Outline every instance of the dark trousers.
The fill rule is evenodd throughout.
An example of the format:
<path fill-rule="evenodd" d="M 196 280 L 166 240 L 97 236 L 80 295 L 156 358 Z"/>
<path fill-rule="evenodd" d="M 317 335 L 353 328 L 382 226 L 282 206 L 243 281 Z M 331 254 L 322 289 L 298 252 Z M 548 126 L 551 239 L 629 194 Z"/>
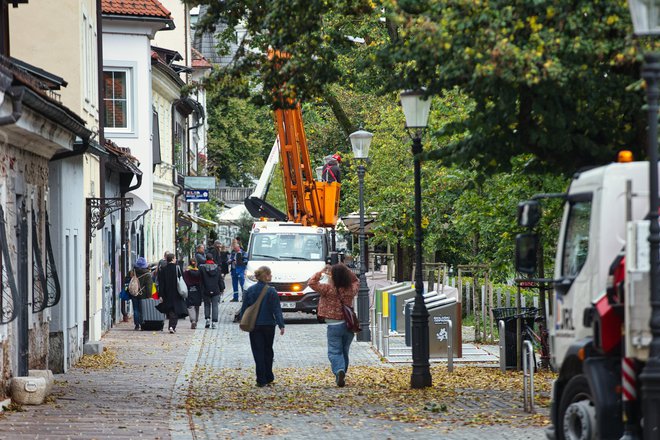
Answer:
<path fill-rule="evenodd" d="M 179 319 L 178 316 L 174 311 L 170 311 L 167 316 L 169 320 L 169 327 L 171 327 L 175 330 Z"/>
<path fill-rule="evenodd" d="M 260 384 L 266 384 L 272 382 L 274 379 L 272 368 L 274 356 L 273 347 L 275 332 L 275 326 L 271 325 L 257 325 L 252 332 L 249 333 L 251 347 L 256 366 L 256 381 Z"/>

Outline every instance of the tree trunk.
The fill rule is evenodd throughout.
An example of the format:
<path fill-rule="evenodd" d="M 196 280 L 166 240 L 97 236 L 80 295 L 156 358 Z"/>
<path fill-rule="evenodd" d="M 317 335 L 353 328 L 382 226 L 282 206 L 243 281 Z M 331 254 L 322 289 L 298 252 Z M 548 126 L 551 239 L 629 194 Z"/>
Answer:
<path fill-rule="evenodd" d="M 410 281 L 412 280 L 412 268 L 414 257 L 414 250 L 412 246 L 405 246 L 397 242 L 395 256 L 396 265 L 395 272 L 395 279 L 397 282 Z"/>
<path fill-rule="evenodd" d="M 357 130 L 357 127 L 351 123 L 350 119 L 344 110 L 342 104 L 338 100 L 335 95 L 330 92 L 326 92 L 324 96 L 326 101 L 329 105 L 342 130 L 347 137 L 352 133 Z"/>

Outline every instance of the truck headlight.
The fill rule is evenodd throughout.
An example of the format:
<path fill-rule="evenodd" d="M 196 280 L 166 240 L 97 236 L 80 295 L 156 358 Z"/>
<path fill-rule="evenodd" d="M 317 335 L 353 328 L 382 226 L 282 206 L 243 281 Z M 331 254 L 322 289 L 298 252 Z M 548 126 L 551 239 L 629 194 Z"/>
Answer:
<path fill-rule="evenodd" d="M 251 281 L 255 282 L 257 281 L 253 271 L 246 271 L 245 273 L 245 277 Z"/>

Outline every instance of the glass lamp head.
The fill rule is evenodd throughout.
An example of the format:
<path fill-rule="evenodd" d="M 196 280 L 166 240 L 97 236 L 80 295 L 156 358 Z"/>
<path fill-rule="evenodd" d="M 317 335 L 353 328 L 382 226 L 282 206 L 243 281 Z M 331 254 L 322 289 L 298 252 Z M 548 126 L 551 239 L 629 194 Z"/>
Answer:
<path fill-rule="evenodd" d="M 408 90 L 400 93 L 400 100 L 406 120 L 406 127 L 410 129 L 423 129 L 427 127 L 430 110 L 431 100 L 429 97 L 424 97 L 424 90 Z"/>
<path fill-rule="evenodd" d="M 370 145 L 374 134 L 364 130 L 359 130 L 348 136 L 351 142 L 353 152 L 356 159 L 364 159 L 368 158 Z"/>

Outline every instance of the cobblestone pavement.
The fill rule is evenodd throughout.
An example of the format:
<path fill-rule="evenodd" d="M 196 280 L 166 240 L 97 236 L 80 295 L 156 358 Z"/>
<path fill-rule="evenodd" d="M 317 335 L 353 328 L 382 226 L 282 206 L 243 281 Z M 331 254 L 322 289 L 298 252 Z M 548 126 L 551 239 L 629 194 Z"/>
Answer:
<path fill-rule="evenodd" d="M 103 369 L 73 368 L 65 375 L 57 375 L 53 399 L 46 404 L 0 414 L 0 439 L 99 439 L 110 438 L 141 439 L 223 439 L 244 438 L 303 439 L 319 436 L 328 439 L 350 438 L 357 439 L 482 439 L 486 436 L 491 440 L 544 439 L 542 428 L 527 426 L 459 426 L 450 422 L 429 428 L 410 423 L 376 418 L 372 407 L 348 407 L 340 405 L 343 393 L 332 384 L 326 353 L 325 326 L 318 324 L 313 316 L 286 313 L 287 327 L 285 336 L 275 335 L 275 386 L 263 388 L 246 386 L 256 401 L 276 400 L 288 391 L 286 383 L 277 383 L 291 369 L 311 372 L 312 376 L 320 379 L 307 396 L 302 392 L 299 399 L 313 399 L 316 392 L 328 394 L 338 403 L 327 410 L 314 413 L 298 413 L 294 411 L 275 411 L 264 405 L 243 412 L 220 402 L 214 408 L 186 409 L 186 399 L 196 392 L 195 381 L 206 375 L 213 381 L 209 391 L 235 385 L 232 381 L 254 382 L 253 362 L 247 335 L 230 321 L 240 304 L 223 302 L 221 306 L 219 328 L 190 330 L 188 322 L 181 320 L 175 336 L 164 332 L 135 332 L 129 323 L 121 323 L 106 334 L 103 341 L 109 351 L 117 354 L 118 362 Z M 383 363 L 367 343 L 354 343 L 351 349 L 351 365 L 385 369 L 402 367 Z M 522 417 L 520 397 L 484 394 L 475 400 L 486 400 L 505 417 Z M 466 418 L 476 415 L 482 406 L 475 405 L 473 395 L 461 401 L 456 411 L 464 411 Z M 351 390 L 350 375 L 346 390 Z"/>

